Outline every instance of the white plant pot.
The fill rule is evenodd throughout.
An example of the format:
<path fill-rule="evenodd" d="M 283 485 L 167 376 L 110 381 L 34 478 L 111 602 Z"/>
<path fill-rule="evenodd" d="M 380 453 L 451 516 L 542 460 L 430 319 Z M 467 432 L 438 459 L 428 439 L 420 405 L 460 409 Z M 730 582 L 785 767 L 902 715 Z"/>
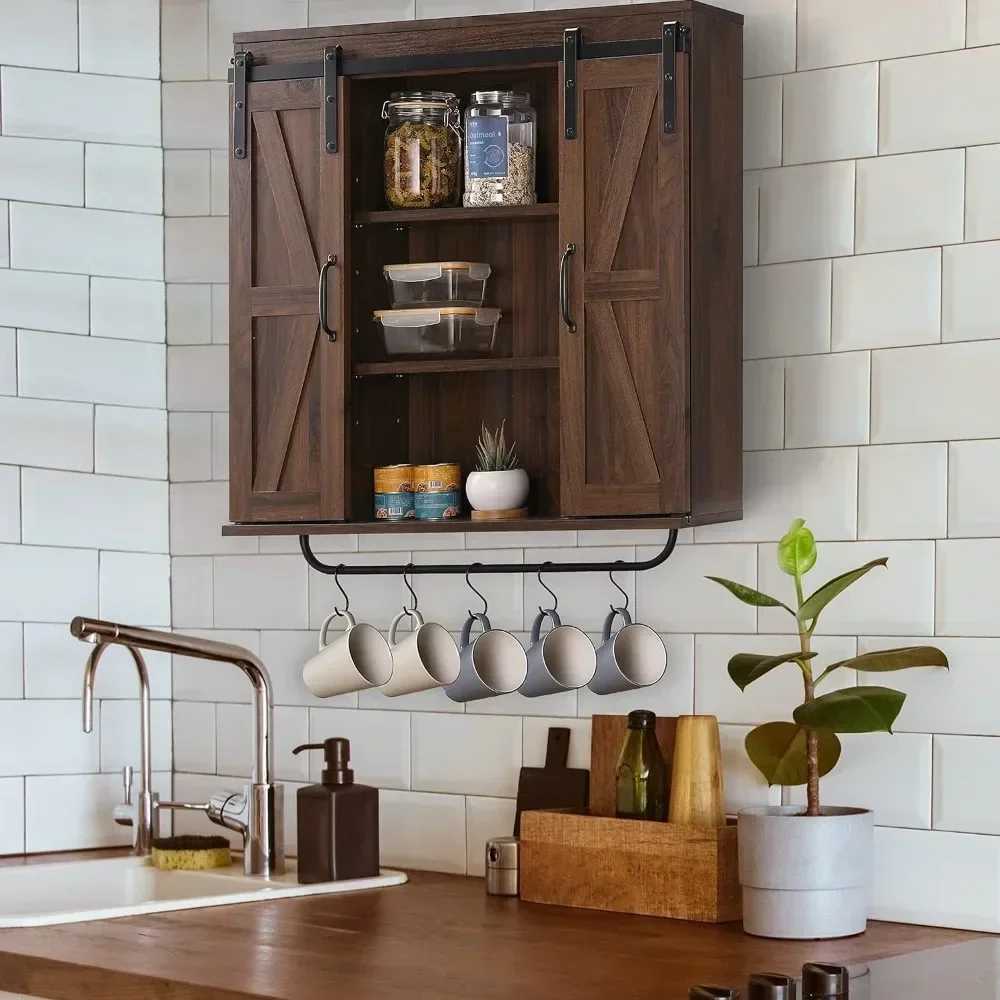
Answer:
<path fill-rule="evenodd" d="M 524 506 L 529 490 L 529 480 L 525 469 L 517 468 L 503 471 L 474 471 L 469 474 L 466 483 L 466 494 L 470 504 L 476 511 L 491 511 L 515 510 Z"/>
<path fill-rule="evenodd" d="M 873 854 L 873 812 L 866 810 L 834 807 L 822 808 L 820 817 L 807 817 L 802 806 L 748 808 L 738 814 L 740 882 L 743 888 L 743 925 L 746 933 L 760 937 L 791 939 L 829 939 L 862 934 L 866 929 Z"/>

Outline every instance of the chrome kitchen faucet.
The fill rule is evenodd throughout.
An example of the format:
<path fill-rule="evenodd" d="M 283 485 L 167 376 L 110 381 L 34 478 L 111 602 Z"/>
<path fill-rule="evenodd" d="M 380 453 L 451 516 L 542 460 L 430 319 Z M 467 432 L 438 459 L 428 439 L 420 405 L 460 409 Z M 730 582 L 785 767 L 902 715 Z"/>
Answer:
<path fill-rule="evenodd" d="M 212 822 L 242 834 L 245 874 L 270 876 L 284 873 L 283 787 L 272 781 L 272 698 L 270 680 L 264 665 L 251 653 L 238 645 L 78 617 L 69 626 L 74 636 L 95 645 L 86 664 L 83 692 L 83 730 L 92 731 L 93 689 L 98 662 L 109 644 L 123 645 L 131 652 L 140 680 L 141 787 L 136 803 L 131 802 L 132 767 L 124 768 L 125 803 L 115 808 L 115 822 L 134 827 L 134 854 L 149 855 L 159 831 L 159 810 L 166 809 L 204 811 Z M 149 676 L 140 649 L 180 654 L 238 666 L 253 684 L 255 729 L 253 770 L 250 784 L 241 792 L 218 792 L 205 804 L 161 802 L 151 788 Z"/>

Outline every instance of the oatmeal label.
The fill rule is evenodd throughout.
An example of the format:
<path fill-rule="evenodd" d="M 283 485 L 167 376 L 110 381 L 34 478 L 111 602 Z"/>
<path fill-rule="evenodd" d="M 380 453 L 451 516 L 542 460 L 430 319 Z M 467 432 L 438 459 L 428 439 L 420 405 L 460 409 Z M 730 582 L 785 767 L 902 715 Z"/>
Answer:
<path fill-rule="evenodd" d="M 508 174 L 508 118 L 504 116 L 486 116 L 468 119 L 466 128 L 468 179 L 506 178 Z"/>

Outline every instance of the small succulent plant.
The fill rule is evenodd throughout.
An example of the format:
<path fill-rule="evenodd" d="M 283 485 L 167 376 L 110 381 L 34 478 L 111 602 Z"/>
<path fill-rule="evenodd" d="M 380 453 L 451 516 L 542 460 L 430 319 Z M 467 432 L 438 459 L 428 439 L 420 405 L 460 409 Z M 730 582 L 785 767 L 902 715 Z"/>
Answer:
<path fill-rule="evenodd" d="M 494 433 L 482 425 L 480 437 L 476 449 L 476 471 L 485 472 L 505 471 L 518 468 L 519 464 L 515 449 L 515 441 L 508 447 L 506 443 L 504 421 Z"/>

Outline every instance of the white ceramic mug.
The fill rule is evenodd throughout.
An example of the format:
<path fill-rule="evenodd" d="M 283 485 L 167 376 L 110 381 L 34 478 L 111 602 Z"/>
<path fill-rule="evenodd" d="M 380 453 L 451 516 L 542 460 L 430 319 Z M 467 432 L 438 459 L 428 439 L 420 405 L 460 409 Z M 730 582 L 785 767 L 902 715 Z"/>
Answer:
<path fill-rule="evenodd" d="M 389 634 L 393 668 L 391 678 L 381 689 L 386 696 L 393 697 L 422 691 L 451 684 L 458 678 L 460 670 L 459 651 L 449 631 L 437 623 L 425 623 L 419 611 L 404 608 L 396 615 L 391 624 Z M 397 643 L 396 638 L 397 627 L 404 617 L 411 617 L 414 627 L 410 634 Z"/>
<path fill-rule="evenodd" d="M 648 626 L 633 622 L 628 610 L 623 608 L 612 608 L 604 622 L 601 646 L 597 652 L 597 671 L 588 686 L 593 693 L 602 695 L 617 693 L 654 684 L 660 680 L 666 670 L 667 654 L 663 642 L 654 630 Z M 613 623 L 619 615 L 623 621 L 622 627 L 612 634 Z"/>
<path fill-rule="evenodd" d="M 597 656 L 592 642 L 582 630 L 574 626 L 563 624 L 556 610 L 540 610 L 532 625 L 530 646 L 527 653 L 528 667 L 527 678 L 519 690 L 525 697 L 536 697 L 579 688 L 589 683 L 594 676 L 597 666 Z M 545 636 L 541 636 L 541 626 L 546 617 L 551 619 L 552 626 Z"/>
<path fill-rule="evenodd" d="M 393 672 L 392 656 L 388 644 L 382 634 L 373 626 L 365 623 L 357 624 L 352 614 L 347 611 L 334 611 L 322 623 L 319 637 L 318 652 L 307 661 L 302 672 L 304 683 L 315 696 L 325 698 L 383 685 L 390 680 Z M 331 621 L 341 616 L 347 624 L 343 633 L 328 643 L 327 636 Z"/>
<path fill-rule="evenodd" d="M 456 681 L 444 689 L 449 698 L 457 702 L 469 702 L 516 691 L 522 686 L 527 674 L 527 660 L 524 648 L 515 636 L 503 630 L 493 629 L 487 616 L 482 613 L 471 615 L 464 623 L 461 635 L 460 674 Z M 471 630 L 476 621 L 482 626 L 483 632 L 471 641 Z"/>

